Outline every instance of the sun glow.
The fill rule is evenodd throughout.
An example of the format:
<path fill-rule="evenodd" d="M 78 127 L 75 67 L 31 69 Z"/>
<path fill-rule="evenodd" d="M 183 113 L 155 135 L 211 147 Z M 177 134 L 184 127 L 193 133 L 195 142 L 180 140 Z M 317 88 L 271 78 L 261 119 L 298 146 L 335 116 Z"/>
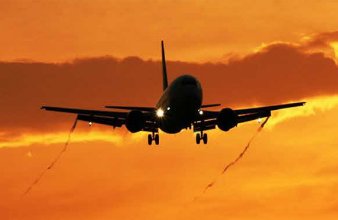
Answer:
<path fill-rule="evenodd" d="M 330 45 L 333 49 L 336 63 L 338 60 L 338 42 L 334 42 L 330 43 Z"/>
<path fill-rule="evenodd" d="M 337 96 L 323 97 L 318 97 L 307 100 L 305 105 L 301 107 L 295 108 L 284 109 L 277 112 L 273 112 L 272 115 L 270 123 L 267 126 L 271 128 L 280 123 L 286 120 L 297 117 L 305 117 L 314 115 L 319 112 L 324 112 L 332 109 L 337 106 L 338 106 L 338 94 Z"/>
<path fill-rule="evenodd" d="M 67 140 L 68 132 L 57 132 L 59 133 L 39 134 L 25 134 L 21 136 L 11 139 L 5 140 L 0 142 L 0 148 L 9 147 L 16 147 L 29 146 L 35 144 L 45 144 L 47 145 L 63 143 Z M 110 132 L 94 131 L 87 133 L 88 132 L 74 133 L 71 139 L 71 142 L 89 142 L 102 141 L 112 143 L 117 145 L 121 145 L 124 143 L 122 135 L 118 134 L 113 134 Z"/>

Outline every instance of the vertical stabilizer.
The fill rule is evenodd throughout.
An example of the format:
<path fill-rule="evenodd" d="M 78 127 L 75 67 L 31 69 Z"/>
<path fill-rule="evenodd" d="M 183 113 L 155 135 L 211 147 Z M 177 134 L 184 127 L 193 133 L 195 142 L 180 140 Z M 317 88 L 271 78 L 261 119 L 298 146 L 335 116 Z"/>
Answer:
<path fill-rule="evenodd" d="M 164 43 L 162 39 L 161 43 L 162 55 L 162 66 L 163 82 L 163 91 L 167 88 L 168 84 L 167 74 L 166 65 L 165 54 L 164 47 Z"/>

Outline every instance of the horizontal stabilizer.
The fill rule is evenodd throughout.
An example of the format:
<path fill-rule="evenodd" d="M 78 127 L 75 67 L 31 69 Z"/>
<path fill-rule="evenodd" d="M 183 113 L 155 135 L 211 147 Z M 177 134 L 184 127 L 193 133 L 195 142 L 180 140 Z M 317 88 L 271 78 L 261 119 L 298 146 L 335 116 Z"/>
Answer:
<path fill-rule="evenodd" d="M 201 108 L 205 108 L 214 107 L 221 106 L 221 104 L 205 104 L 207 105 L 202 105 Z"/>
<path fill-rule="evenodd" d="M 157 109 L 153 107 L 144 107 L 128 106 L 105 106 L 105 108 L 119 109 L 124 110 L 133 110 L 146 111 L 151 112 L 149 111 L 154 111 Z"/>

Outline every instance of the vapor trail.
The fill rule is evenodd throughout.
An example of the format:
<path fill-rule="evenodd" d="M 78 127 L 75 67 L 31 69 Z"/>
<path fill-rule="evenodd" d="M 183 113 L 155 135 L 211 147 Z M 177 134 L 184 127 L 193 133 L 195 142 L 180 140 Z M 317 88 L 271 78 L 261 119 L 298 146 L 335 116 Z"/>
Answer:
<path fill-rule="evenodd" d="M 59 153 L 57 156 L 46 169 L 41 172 L 39 176 L 37 176 L 37 177 L 27 189 L 23 194 L 22 196 L 24 196 L 28 194 L 34 186 L 35 185 L 39 183 L 39 182 L 47 171 L 51 169 L 57 162 L 61 157 L 63 154 L 67 149 L 71 139 L 71 135 L 74 131 L 76 127 L 77 123 L 77 118 L 76 118 L 73 125 L 72 126 L 68 135 L 67 140 L 63 148 Z"/>
<path fill-rule="evenodd" d="M 250 146 L 252 142 L 264 127 L 265 125 L 268 121 L 270 117 L 267 117 L 264 121 L 259 127 L 253 136 L 252 136 L 247 144 L 243 150 L 238 156 L 236 159 L 226 165 L 222 172 L 211 182 L 204 188 L 203 193 L 203 194 L 216 183 L 219 177 L 226 172 L 229 168 L 237 163 L 243 156 L 246 152 Z"/>

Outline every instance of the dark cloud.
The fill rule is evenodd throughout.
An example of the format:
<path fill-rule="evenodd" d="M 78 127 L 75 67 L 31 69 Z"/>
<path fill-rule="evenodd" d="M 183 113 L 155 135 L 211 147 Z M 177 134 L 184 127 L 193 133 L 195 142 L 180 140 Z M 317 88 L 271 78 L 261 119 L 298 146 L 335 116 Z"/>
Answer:
<path fill-rule="evenodd" d="M 50 105 L 89 108 L 99 108 L 108 104 L 154 106 L 161 93 L 161 66 L 159 61 L 145 60 L 135 57 L 128 57 L 121 60 L 110 57 L 79 59 L 69 63 L 7 62 L 0 62 L 0 104 L 1 108 L 0 123 L 0 132 L 13 131 L 13 128 L 22 130 L 45 131 L 60 128 L 65 121 L 71 123 L 70 116 L 61 114 L 41 111 L 39 106 Z M 337 66 L 333 60 L 327 57 L 322 53 L 308 53 L 295 46 L 281 43 L 271 45 L 254 54 L 226 63 L 190 63 L 175 61 L 168 61 L 168 71 L 170 80 L 181 74 L 189 73 L 199 78 L 204 88 L 204 103 L 221 103 L 225 106 L 242 106 L 254 104 L 272 104 L 284 102 L 291 100 L 302 100 L 313 96 L 338 94 L 338 75 Z"/>

